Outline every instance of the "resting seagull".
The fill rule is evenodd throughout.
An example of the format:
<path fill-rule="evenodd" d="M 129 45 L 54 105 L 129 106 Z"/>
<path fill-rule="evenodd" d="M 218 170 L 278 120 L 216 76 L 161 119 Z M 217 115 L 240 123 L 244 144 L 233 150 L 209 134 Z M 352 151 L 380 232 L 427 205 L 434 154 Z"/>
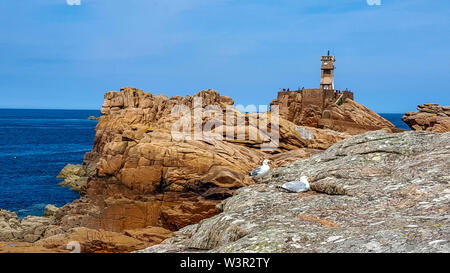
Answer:
<path fill-rule="evenodd" d="M 250 173 L 250 176 L 254 178 L 260 178 L 264 176 L 270 169 L 269 165 L 268 164 L 269 160 L 265 159 L 263 162 L 263 165 L 262 165 L 258 167 Z"/>
<path fill-rule="evenodd" d="M 298 193 L 301 192 L 305 192 L 309 190 L 310 190 L 310 185 L 309 183 L 310 177 L 304 176 L 303 175 L 300 179 L 300 181 L 296 181 L 288 182 L 282 185 L 281 188 L 282 188 L 289 191 Z"/>

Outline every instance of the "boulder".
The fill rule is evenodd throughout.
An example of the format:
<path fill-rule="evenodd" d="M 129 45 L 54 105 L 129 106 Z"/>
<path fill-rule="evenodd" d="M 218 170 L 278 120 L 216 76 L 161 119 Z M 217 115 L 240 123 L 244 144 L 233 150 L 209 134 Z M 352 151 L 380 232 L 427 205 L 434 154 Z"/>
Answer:
<path fill-rule="evenodd" d="M 401 118 L 411 129 L 416 130 L 421 130 L 441 133 L 450 131 L 450 106 L 442 106 L 438 104 L 422 104 L 417 107 L 418 112 L 408 112 Z"/>
<path fill-rule="evenodd" d="M 141 241 L 147 242 L 152 245 L 155 245 L 160 243 L 166 239 L 171 237 L 173 233 L 172 231 L 159 227 L 153 226 L 152 227 L 148 227 L 140 229 L 128 230 L 124 231 L 124 234 L 128 236 L 132 237 Z"/>
<path fill-rule="evenodd" d="M 72 176 L 79 176 L 83 175 L 82 166 L 80 165 L 67 164 L 60 172 L 57 177 L 58 178 L 68 178 Z"/>
<path fill-rule="evenodd" d="M 27 216 L 20 222 L 22 230 L 23 241 L 31 243 L 38 241 L 44 234 L 48 226 L 52 224 L 52 219 L 45 217 L 31 216 Z"/>
<path fill-rule="evenodd" d="M 51 204 L 48 204 L 44 209 L 44 215 L 45 217 L 49 217 L 56 216 L 54 215 L 58 212 L 59 208 Z"/>
<path fill-rule="evenodd" d="M 70 164 L 66 165 L 57 177 L 58 178 L 62 178 L 65 180 L 59 183 L 62 186 L 69 186 L 72 190 L 83 194 L 89 178 L 93 177 L 97 173 L 96 165 L 98 161 L 98 155 L 94 150 L 85 154 L 82 165 L 76 165 Z"/>
<path fill-rule="evenodd" d="M 40 246 L 36 246 L 36 245 L 32 243 L 20 242 L 0 242 L 0 253 L 65 253 L 69 252 L 69 250 L 61 249 L 57 249 L 53 248 L 53 249 Z"/>
<path fill-rule="evenodd" d="M 0 210 L 0 241 L 19 241 L 32 243 L 40 239 L 44 234 L 46 230 L 53 222 L 52 218 L 45 217 L 29 216 L 21 220 L 18 217 L 15 213 L 4 210 Z"/>
<path fill-rule="evenodd" d="M 80 192 L 81 188 L 87 184 L 88 177 L 87 177 L 82 165 L 78 165 L 68 164 L 63 169 L 57 177 L 58 178 L 64 178 L 64 181 L 58 183 L 62 186 L 68 186 L 74 191 Z"/>
<path fill-rule="evenodd" d="M 18 239 L 22 237 L 22 228 L 20 224 L 20 221 L 16 213 L 7 211 L 2 209 L 0 209 L 0 241 L 10 241 Z"/>
<path fill-rule="evenodd" d="M 73 251 L 80 253 L 126 253 L 134 250 L 138 250 L 150 245 L 128 236 L 118 233 L 101 230 L 94 230 L 82 227 L 71 229 L 64 233 L 48 237 L 35 243 L 34 246 L 49 249 L 54 249 L 62 251 L 66 250 Z"/>

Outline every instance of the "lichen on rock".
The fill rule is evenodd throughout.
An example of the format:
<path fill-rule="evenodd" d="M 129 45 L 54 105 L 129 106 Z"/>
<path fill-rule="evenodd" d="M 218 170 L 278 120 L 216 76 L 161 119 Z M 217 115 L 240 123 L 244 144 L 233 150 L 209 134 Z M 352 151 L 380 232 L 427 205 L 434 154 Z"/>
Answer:
<path fill-rule="evenodd" d="M 233 196 L 222 203 L 222 212 L 195 225 L 187 227 L 159 245 L 148 248 L 139 252 L 337 252 L 450 252 L 450 219 L 448 213 L 450 196 L 450 133 L 440 134 L 414 131 L 392 134 L 381 131 L 375 131 L 352 137 L 334 145 L 324 152 L 285 165 L 275 169 L 259 183 L 237 190 Z M 299 179 L 302 175 L 312 176 L 311 192 L 298 194 L 282 191 L 277 187 L 287 181 Z"/>

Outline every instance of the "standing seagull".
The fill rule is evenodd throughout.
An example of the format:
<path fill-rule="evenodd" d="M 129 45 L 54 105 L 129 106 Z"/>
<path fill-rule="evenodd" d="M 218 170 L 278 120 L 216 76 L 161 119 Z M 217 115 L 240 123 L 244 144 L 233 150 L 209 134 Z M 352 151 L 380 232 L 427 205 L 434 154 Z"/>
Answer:
<path fill-rule="evenodd" d="M 253 178 L 260 178 L 264 176 L 270 169 L 270 168 L 269 164 L 268 166 L 269 160 L 265 159 L 263 162 L 263 165 L 258 167 L 250 173 L 250 176 Z"/>

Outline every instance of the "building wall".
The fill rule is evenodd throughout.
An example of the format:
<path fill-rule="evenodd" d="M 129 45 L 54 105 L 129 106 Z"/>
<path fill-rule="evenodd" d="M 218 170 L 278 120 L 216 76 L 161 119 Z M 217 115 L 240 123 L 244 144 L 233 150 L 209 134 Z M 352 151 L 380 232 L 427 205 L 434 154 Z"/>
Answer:
<path fill-rule="evenodd" d="M 333 108 L 340 97 L 353 100 L 353 93 L 349 91 L 338 92 L 334 90 L 312 89 L 305 89 L 286 92 L 279 92 L 277 98 L 271 102 L 271 105 L 278 105 L 279 107 L 280 116 L 296 124 L 315 127 L 319 126 L 320 119 L 325 118 L 335 119 L 335 117 L 331 117 L 329 110 Z"/>
<path fill-rule="evenodd" d="M 335 103 L 342 96 L 343 99 L 349 99 L 354 100 L 354 96 L 353 92 L 345 91 L 339 92 L 335 90 L 309 89 L 305 89 L 301 90 L 298 90 L 286 92 L 279 92 L 276 100 L 272 101 L 271 105 L 276 104 L 280 106 L 280 112 L 284 112 L 287 113 L 289 106 L 293 104 L 300 104 L 303 109 L 309 106 L 314 106 L 319 108 L 324 109 L 330 106 Z"/>
<path fill-rule="evenodd" d="M 321 109 L 325 108 L 324 107 L 324 102 L 325 94 L 324 90 L 318 89 L 303 89 L 302 92 L 302 108 L 305 109 L 310 106 L 316 106 Z"/>
<path fill-rule="evenodd" d="M 348 98 L 349 99 L 354 100 L 354 93 L 349 91 L 343 91 L 344 97 L 344 98 Z"/>

